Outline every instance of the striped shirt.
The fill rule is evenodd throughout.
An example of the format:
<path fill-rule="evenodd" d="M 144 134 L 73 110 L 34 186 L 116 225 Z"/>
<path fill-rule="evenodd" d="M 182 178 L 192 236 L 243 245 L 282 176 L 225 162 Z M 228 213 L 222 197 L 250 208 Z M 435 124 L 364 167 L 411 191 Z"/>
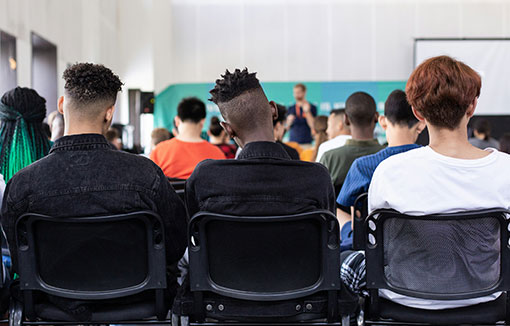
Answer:
<path fill-rule="evenodd" d="M 393 155 L 408 151 L 420 147 L 419 145 L 413 144 L 398 146 L 388 147 L 374 154 L 361 157 L 355 160 L 349 170 L 336 202 L 340 205 L 348 207 L 353 206 L 355 201 L 358 196 L 368 191 L 369 186 L 374 172 L 378 165 L 387 158 Z"/>

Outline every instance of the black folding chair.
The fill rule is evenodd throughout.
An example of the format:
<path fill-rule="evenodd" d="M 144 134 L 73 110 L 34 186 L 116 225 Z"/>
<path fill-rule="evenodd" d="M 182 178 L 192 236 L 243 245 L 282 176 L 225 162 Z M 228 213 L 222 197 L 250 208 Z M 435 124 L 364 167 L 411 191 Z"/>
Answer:
<path fill-rule="evenodd" d="M 368 215 L 368 193 L 363 193 L 357 197 L 354 203 L 354 213 L 352 229 L 353 233 L 353 250 L 365 250 L 365 227 L 364 229 L 365 220 Z"/>
<path fill-rule="evenodd" d="M 185 190 L 186 180 L 183 179 L 173 178 L 168 177 L 168 179 L 175 191 L 184 202 L 184 198 Z"/>
<path fill-rule="evenodd" d="M 140 320 L 155 317 L 159 320 L 164 320 L 169 310 L 169 303 L 165 296 L 165 290 L 167 285 L 164 228 L 160 217 L 150 211 L 142 211 L 128 214 L 105 216 L 58 218 L 34 214 L 24 214 L 17 220 L 16 230 L 19 281 L 23 304 L 16 301 L 11 306 L 10 325 L 31 324 L 46 324 L 50 321 L 61 321 L 67 324 L 102 324 L 112 322 Z M 86 317 L 67 310 L 67 304 L 86 304 L 89 309 Z M 24 317 L 29 321 L 24 323 Z"/>
<path fill-rule="evenodd" d="M 508 324 L 510 311 L 508 305 L 506 291 L 510 290 L 510 245 L 509 241 L 510 219 L 509 211 L 502 209 L 483 210 L 449 214 L 440 214 L 421 216 L 404 215 L 392 210 L 379 210 L 372 213 L 366 220 L 366 250 L 367 284 L 370 294 L 365 311 L 369 314 L 366 323 L 379 325 L 398 324 L 406 325 L 415 324 L 449 325 L 470 324 L 486 325 L 504 321 Z M 504 292 L 498 299 L 465 307 L 436 310 L 411 308 L 383 298 L 380 294 L 380 290 L 389 290 L 398 294 L 425 300 L 458 300 L 478 298 L 499 292 Z"/>
<path fill-rule="evenodd" d="M 260 217 L 232 216 L 201 212 L 194 216 L 190 222 L 189 233 L 190 284 L 193 297 L 194 310 L 190 319 L 191 325 L 202 325 L 206 317 L 217 320 L 214 325 L 232 324 L 233 320 L 242 325 L 264 323 L 295 323 L 302 324 L 307 321 L 322 319 L 327 321 L 317 321 L 315 325 L 338 324 L 341 314 L 343 323 L 349 325 L 349 313 L 354 313 L 357 306 L 357 298 L 351 295 L 350 310 L 343 306 L 340 275 L 339 225 L 336 217 L 329 211 L 312 212 L 286 216 L 266 216 Z"/>

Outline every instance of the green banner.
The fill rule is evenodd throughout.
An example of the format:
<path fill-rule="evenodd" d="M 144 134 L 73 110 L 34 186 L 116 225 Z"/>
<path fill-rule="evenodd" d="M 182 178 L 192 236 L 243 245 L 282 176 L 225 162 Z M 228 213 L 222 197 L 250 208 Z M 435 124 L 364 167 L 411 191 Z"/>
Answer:
<path fill-rule="evenodd" d="M 395 89 L 404 89 L 406 81 L 388 81 L 384 82 L 306 82 L 307 90 L 307 100 L 317 106 L 319 115 L 329 115 L 331 109 L 344 107 L 346 99 L 353 93 L 357 91 L 363 91 L 368 93 L 373 96 L 377 104 L 378 110 L 381 114 L 384 110 L 384 103 L 388 95 Z M 205 129 L 207 129 L 210 117 L 219 114 L 217 106 L 208 100 L 210 98 L 209 91 L 214 87 L 214 83 L 195 83 L 191 84 L 176 84 L 168 87 L 157 95 L 154 110 L 154 127 L 164 127 L 170 130 L 173 128 L 173 120 L 176 115 L 178 103 L 185 97 L 196 97 L 204 101 L 207 107 L 207 117 Z M 262 86 L 269 100 L 288 106 L 294 103 L 293 94 L 293 87 L 297 82 L 264 82 Z M 384 133 L 379 129 L 375 129 L 378 137 L 384 138 Z"/>

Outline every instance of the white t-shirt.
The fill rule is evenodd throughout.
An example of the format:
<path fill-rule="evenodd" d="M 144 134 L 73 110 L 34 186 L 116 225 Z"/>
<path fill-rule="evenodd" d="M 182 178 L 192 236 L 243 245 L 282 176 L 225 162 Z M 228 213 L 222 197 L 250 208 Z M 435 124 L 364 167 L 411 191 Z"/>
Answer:
<path fill-rule="evenodd" d="M 368 203 L 370 212 L 376 209 L 391 208 L 403 213 L 411 215 L 421 215 L 439 213 L 450 213 L 462 211 L 495 208 L 510 208 L 510 155 L 498 151 L 492 148 L 485 149 L 491 154 L 480 159 L 465 160 L 445 156 L 438 153 L 427 146 L 392 156 L 381 163 L 375 171 L 369 188 Z M 494 300 L 501 294 L 500 292 L 479 298 L 460 300 L 427 300 L 405 296 L 386 290 L 380 290 L 381 296 L 403 305 L 423 309 L 441 309 L 461 307 Z"/>
<path fill-rule="evenodd" d="M 344 146 L 347 140 L 352 138 L 351 137 L 350 135 L 340 135 L 336 137 L 321 144 L 318 149 L 317 153 L 316 162 L 320 162 L 320 159 L 324 153 L 333 149 L 338 148 Z"/>

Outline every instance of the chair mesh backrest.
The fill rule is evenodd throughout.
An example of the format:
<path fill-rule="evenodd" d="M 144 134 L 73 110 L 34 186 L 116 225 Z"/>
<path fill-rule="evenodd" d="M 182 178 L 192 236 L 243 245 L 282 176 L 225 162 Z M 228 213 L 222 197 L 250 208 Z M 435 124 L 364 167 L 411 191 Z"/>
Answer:
<path fill-rule="evenodd" d="M 384 223 L 383 229 L 384 247 L 384 273 L 389 283 L 395 287 L 435 294 L 457 294 L 487 289 L 496 284 L 500 277 L 501 264 L 500 249 L 500 225 L 497 218 L 486 217 L 482 218 L 455 220 L 424 220 L 405 218 L 388 218 Z"/>
<path fill-rule="evenodd" d="M 100 291 L 118 289 L 136 285 L 144 281 L 148 272 L 147 249 L 147 237 L 145 224 L 141 221 L 136 219 L 91 223 L 55 222 L 44 220 L 35 221 L 33 227 L 36 259 L 39 273 L 42 280 L 49 285 L 59 288 L 86 291 Z"/>
<path fill-rule="evenodd" d="M 212 281 L 218 285 L 231 289 L 258 292 L 279 292 L 304 288 L 314 285 L 321 277 L 321 231 L 320 222 L 309 219 L 289 222 L 249 222 L 227 221 L 212 221 L 206 224 L 206 232 L 209 272 Z"/>

